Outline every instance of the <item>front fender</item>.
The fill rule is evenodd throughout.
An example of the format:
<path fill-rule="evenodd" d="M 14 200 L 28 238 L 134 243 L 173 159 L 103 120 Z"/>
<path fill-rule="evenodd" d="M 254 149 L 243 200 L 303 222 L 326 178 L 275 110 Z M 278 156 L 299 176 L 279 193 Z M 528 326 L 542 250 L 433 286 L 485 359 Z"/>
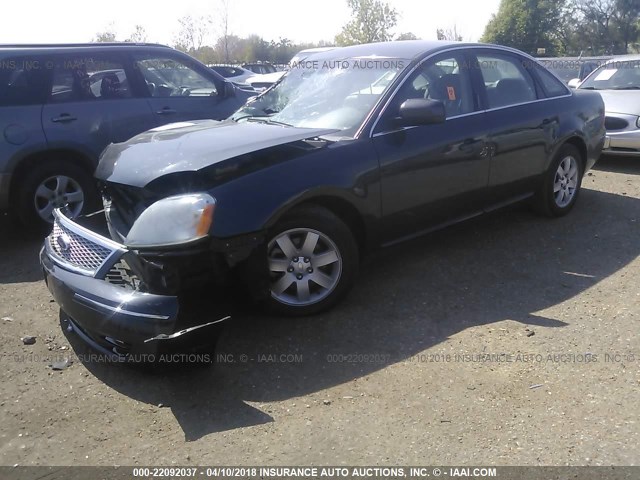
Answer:
<path fill-rule="evenodd" d="M 214 224 L 212 228 L 212 236 L 219 238 L 228 238 L 265 230 L 274 224 L 285 213 L 296 205 L 321 197 L 335 198 L 349 203 L 364 217 L 379 218 L 381 212 L 379 170 L 378 157 L 369 139 L 337 142 L 324 149 L 284 162 L 272 165 L 247 175 L 232 180 L 210 191 L 217 201 Z"/>

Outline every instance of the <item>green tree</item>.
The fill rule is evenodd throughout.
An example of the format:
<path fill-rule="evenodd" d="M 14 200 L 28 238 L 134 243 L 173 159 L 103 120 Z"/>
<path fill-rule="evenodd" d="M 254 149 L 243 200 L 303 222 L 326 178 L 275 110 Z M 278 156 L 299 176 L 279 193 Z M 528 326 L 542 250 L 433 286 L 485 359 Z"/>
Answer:
<path fill-rule="evenodd" d="M 245 50 L 246 39 L 241 38 L 236 35 L 230 34 L 226 35 L 222 35 L 217 41 L 214 47 L 217 55 L 221 62 L 229 64 L 240 63 Z"/>
<path fill-rule="evenodd" d="M 497 14 L 493 15 L 486 28 L 481 41 L 509 46 L 535 55 L 539 48 L 545 48 L 547 55 L 557 54 L 561 47 L 560 34 L 566 0 L 501 0 Z"/>
<path fill-rule="evenodd" d="M 246 40 L 241 60 L 246 62 L 253 61 L 265 61 L 270 59 L 271 55 L 271 51 L 270 44 L 261 37 L 257 35 L 250 35 Z"/>
<path fill-rule="evenodd" d="M 287 64 L 293 56 L 298 51 L 292 41 L 286 38 L 281 38 L 277 41 L 271 41 L 270 46 L 271 53 L 269 57 L 270 61 L 276 64 Z"/>
<path fill-rule="evenodd" d="M 455 25 L 451 28 L 444 29 L 440 28 L 436 30 L 437 39 L 440 40 L 458 41 L 459 42 L 463 41 L 463 37 L 461 33 L 457 29 L 457 25 Z"/>
<path fill-rule="evenodd" d="M 406 40 L 416 40 L 420 39 L 413 33 L 411 32 L 406 32 L 397 36 L 395 40 L 397 41 Z"/>
<path fill-rule="evenodd" d="M 347 0 L 348 5 L 352 12 L 352 18 L 343 28 L 340 34 L 335 37 L 335 43 L 340 46 L 378 42 L 389 41 L 393 38 L 391 31 L 396 25 L 398 16 L 397 11 L 382 0 Z"/>
<path fill-rule="evenodd" d="M 104 43 L 115 42 L 117 41 L 116 37 L 116 33 L 114 32 L 115 26 L 111 23 L 106 27 L 104 31 L 98 32 L 91 42 Z"/>
<path fill-rule="evenodd" d="M 623 53 L 628 53 L 629 47 L 638 41 L 640 37 L 640 0 L 617 0 L 616 3 L 617 8 L 614 14 L 614 24 L 617 28 Z"/>
<path fill-rule="evenodd" d="M 634 43 L 638 41 L 638 37 L 640 33 L 640 0 L 573 0 L 572 4 L 576 12 L 576 18 L 580 27 L 575 31 L 576 43 L 581 44 L 584 49 L 588 49 L 590 54 L 625 54 Z"/>

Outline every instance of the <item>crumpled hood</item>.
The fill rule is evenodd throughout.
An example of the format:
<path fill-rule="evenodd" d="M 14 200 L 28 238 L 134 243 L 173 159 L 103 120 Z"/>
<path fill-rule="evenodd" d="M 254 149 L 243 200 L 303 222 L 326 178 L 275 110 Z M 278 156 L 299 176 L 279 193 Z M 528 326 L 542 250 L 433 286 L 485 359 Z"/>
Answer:
<path fill-rule="evenodd" d="M 145 132 L 123 143 L 109 145 L 103 153 L 95 174 L 98 179 L 141 188 L 159 177 L 176 172 L 196 171 L 208 166 L 242 155 L 283 144 L 335 133 L 335 130 L 290 127 L 254 122 L 243 122 L 203 120 L 170 124 Z"/>
<path fill-rule="evenodd" d="M 605 104 L 605 111 L 612 113 L 619 113 L 640 116 L 640 90 L 598 90 Z"/>

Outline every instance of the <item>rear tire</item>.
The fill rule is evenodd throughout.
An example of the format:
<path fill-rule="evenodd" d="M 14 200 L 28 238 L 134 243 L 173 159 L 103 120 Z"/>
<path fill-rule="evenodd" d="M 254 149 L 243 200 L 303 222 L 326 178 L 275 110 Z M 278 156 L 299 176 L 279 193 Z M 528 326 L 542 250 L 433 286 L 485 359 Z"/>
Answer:
<path fill-rule="evenodd" d="M 569 213 L 574 206 L 578 198 L 584 173 L 584 160 L 579 150 L 574 145 L 564 144 L 555 156 L 543 178 L 534 198 L 534 207 L 536 211 L 543 215 L 554 218 L 563 216 Z"/>
<path fill-rule="evenodd" d="M 92 177 L 86 170 L 72 163 L 61 160 L 50 160 L 44 159 L 26 174 L 15 188 L 15 201 L 17 218 L 24 228 L 31 232 L 38 233 L 45 233 L 50 231 L 53 220 L 52 213 L 53 209 L 62 207 L 70 217 L 75 217 L 83 213 L 87 213 L 99 207 L 98 192 Z"/>
<path fill-rule="evenodd" d="M 289 316 L 302 316 L 315 314 L 330 309 L 346 295 L 354 283 L 359 265 L 359 255 L 357 243 L 349 227 L 338 217 L 329 210 L 315 206 L 303 206 L 295 209 L 288 214 L 269 232 L 267 249 L 267 264 L 269 269 L 270 291 L 266 304 L 272 312 Z"/>

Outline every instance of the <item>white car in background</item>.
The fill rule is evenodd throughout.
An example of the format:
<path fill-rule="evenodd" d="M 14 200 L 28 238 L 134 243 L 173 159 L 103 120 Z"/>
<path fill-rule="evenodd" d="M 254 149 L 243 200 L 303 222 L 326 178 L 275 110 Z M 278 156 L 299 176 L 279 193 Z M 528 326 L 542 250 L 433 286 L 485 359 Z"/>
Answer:
<path fill-rule="evenodd" d="M 255 76 L 255 73 L 251 71 L 239 66 L 220 64 L 208 65 L 212 70 L 224 77 L 235 83 L 245 83 L 248 78 Z"/>
<path fill-rule="evenodd" d="M 260 75 L 256 75 L 245 80 L 245 82 L 251 85 L 256 91 L 261 92 L 266 90 L 280 80 L 288 71 L 277 71 L 275 72 Z M 297 53 L 289 62 L 289 68 L 296 68 L 296 65 L 308 57 L 314 54 L 335 49 L 337 47 L 317 47 L 303 50 Z"/>
<path fill-rule="evenodd" d="M 579 86 L 579 90 L 597 90 L 605 102 L 605 122 L 606 134 L 603 154 L 640 157 L 640 55 L 627 55 L 616 57 L 593 71 Z"/>
<path fill-rule="evenodd" d="M 257 74 L 250 77 L 245 80 L 245 82 L 255 89 L 258 93 L 264 91 L 280 80 L 287 72 L 285 71 L 276 71 L 276 72 L 265 74 Z"/>
<path fill-rule="evenodd" d="M 285 71 L 277 71 L 272 73 L 262 74 L 257 74 L 252 71 L 239 66 L 229 65 L 209 65 L 210 68 L 232 82 L 238 87 L 245 90 L 254 90 L 257 92 L 261 92 L 275 83 L 284 75 Z"/>
<path fill-rule="evenodd" d="M 333 50 L 338 47 L 318 47 L 314 48 L 311 48 L 303 50 L 299 52 L 290 60 L 289 64 L 290 68 L 303 60 L 311 55 L 322 52 Z"/>

